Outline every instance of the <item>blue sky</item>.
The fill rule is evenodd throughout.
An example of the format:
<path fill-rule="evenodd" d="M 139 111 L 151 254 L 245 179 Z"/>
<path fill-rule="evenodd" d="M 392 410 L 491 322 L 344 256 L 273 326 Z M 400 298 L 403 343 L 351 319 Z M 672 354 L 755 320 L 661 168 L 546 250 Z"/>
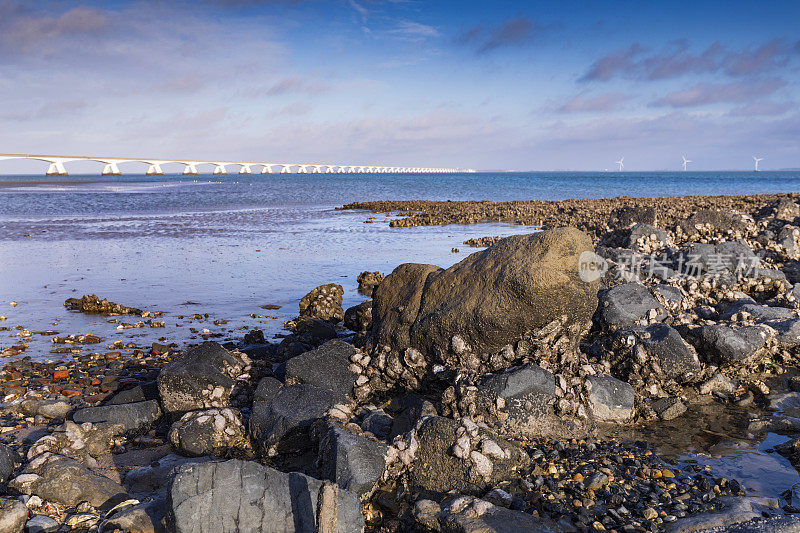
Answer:
<path fill-rule="evenodd" d="M 602 170 L 623 155 L 628 170 L 677 169 L 684 153 L 696 169 L 751 168 L 754 153 L 764 157 L 762 168 L 800 167 L 800 43 L 798 2 L 428 2 L 409 0 L 276 1 L 216 0 L 193 2 L 30 2 L 0 0 L 0 152 L 412 165 L 531 170 Z M 0 172 L 40 170 L 41 163 L 0 163 Z"/>

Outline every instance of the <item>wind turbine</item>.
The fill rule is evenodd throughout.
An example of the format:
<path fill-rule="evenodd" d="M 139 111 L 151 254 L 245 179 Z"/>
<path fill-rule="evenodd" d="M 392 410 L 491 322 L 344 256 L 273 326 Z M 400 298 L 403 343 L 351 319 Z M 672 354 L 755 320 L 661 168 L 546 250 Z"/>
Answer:
<path fill-rule="evenodd" d="M 763 158 L 759 158 L 755 156 L 753 156 L 753 159 L 755 163 L 755 170 L 756 172 L 760 170 L 759 169 L 758 166 L 760 161 L 764 159 Z"/>
<path fill-rule="evenodd" d="M 619 160 L 615 162 L 618 166 L 619 167 L 618 170 L 621 171 L 623 170 L 624 166 L 623 162 L 624 160 L 624 156 Z"/>
<path fill-rule="evenodd" d="M 685 156 L 682 156 L 683 161 L 682 165 L 683 171 L 686 171 L 687 169 L 687 164 L 691 162 L 693 162 L 692 161 L 685 158 Z"/>

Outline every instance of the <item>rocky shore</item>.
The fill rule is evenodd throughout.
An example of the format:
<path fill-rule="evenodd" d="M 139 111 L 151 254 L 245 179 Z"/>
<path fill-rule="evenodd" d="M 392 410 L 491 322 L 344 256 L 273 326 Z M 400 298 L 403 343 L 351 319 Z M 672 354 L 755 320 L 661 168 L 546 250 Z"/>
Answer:
<path fill-rule="evenodd" d="M 129 355 L 102 352 L 54 364 L 11 359 L 0 373 L 0 532 L 43 531 L 207 532 L 230 531 L 379 531 L 383 532 L 650 531 L 797 530 L 800 499 L 790 489 L 780 500 L 754 495 L 746 483 L 720 475 L 709 467 L 661 454 L 654 444 L 624 436 L 658 421 L 695 421 L 714 406 L 738 411 L 740 430 L 754 435 L 772 432 L 792 437 L 774 450 L 800 467 L 800 268 L 800 206 L 793 195 L 743 197 L 587 200 L 556 203 L 388 202 L 357 206 L 408 214 L 391 222 L 395 226 L 507 219 L 546 227 L 543 232 L 475 243 L 491 245 L 447 269 L 421 264 L 402 264 L 391 273 L 365 272 L 357 280 L 369 299 L 345 311 L 342 287 L 331 283 L 314 288 L 298 304 L 298 315 L 279 344 L 270 342 L 256 329 L 237 342 L 206 342 L 185 348 L 158 343 Z M 145 315 L 140 310 L 90 296 L 64 303 L 76 312 Z M 94 338 L 76 336 L 63 343 L 96 343 Z"/>

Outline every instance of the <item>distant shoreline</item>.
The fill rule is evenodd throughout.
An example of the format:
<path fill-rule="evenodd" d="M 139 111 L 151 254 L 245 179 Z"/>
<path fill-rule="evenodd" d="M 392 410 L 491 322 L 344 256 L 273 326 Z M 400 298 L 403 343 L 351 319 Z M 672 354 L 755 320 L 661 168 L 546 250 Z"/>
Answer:
<path fill-rule="evenodd" d="M 155 180 L 126 180 L 122 181 L 112 180 L 0 180 L 0 187 L 38 186 L 39 185 L 69 185 L 92 184 L 103 184 L 107 183 L 111 184 L 128 183 L 151 183 Z"/>

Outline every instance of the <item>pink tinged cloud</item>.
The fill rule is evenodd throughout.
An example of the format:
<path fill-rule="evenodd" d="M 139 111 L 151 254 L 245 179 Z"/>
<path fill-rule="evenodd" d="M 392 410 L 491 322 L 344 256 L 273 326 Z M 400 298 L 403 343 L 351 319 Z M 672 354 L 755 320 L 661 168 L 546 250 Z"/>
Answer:
<path fill-rule="evenodd" d="M 615 77 L 622 76 L 646 80 L 658 80 L 678 77 L 688 74 L 712 74 L 722 72 L 734 77 L 743 77 L 766 72 L 786 66 L 793 56 L 800 55 L 800 44 L 792 46 L 785 39 L 775 39 L 757 47 L 738 50 L 728 50 L 722 44 L 715 42 L 700 53 L 692 53 L 688 43 L 684 40 L 672 42 L 662 51 L 647 55 L 641 44 L 635 43 L 629 47 L 616 50 L 595 60 L 586 72 L 578 81 L 582 82 L 595 81 L 608 81 Z"/>
<path fill-rule="evenodd" d="M 462 44 L 477 46 L 477 53 L 484 53 L 498 48 L 512 46 L 519 46 L 530 42 L 550 28 L 550 26 L 544 26 L 525 16 L 520 15 L 495 26 L 487 28 L 482 25 L 475 26 L 464 32 L 457 40 Z"/>
<path fill-rule="evenodd" d="M 19 51 L 28 52 L 36 50 L 39 45 L 75 36 L 99 35 L 108 31 L 110 24 L 109 17 L 101 10 L 83 6 L 79 6 L 57 15 L 29 10 L 10 0 L 0 1 L 0 43 Z"/>
<path fill-rule="evenodd" d="M 594 96 L 590 96 L 578 95 L 560 107 L 559 111 L 565 113 L 588 112 L 606 112 L 618 109 L 620 105 L 629 100 L 630 96 L 620 93 L 614 93 L 610 92 Z"/>
<path fill-rule="evenodd" d="M 591 81 L 607 81 L 621 73 L 629 72 L 635 68 L 636 64 L 636 58 L 646 50 L 640 43 L 634 43 L 629 47 L 616 50 L 600 58 L 594 62 L 586 73 L 578 80 L 582 82 Z"/>
<path fill-rule="evenodd" d="M 684 90 L 672 92 L 651 104 L 655 106 L 664 106 L 678 108 L 699 106 L 718 103 L 741 103 L 748 102 L 771 95 L 788 84 L 784 81 L 779 79 L 771 79 L 755 82 L 734 82 L 722 84 L 701 83 Z"/>

